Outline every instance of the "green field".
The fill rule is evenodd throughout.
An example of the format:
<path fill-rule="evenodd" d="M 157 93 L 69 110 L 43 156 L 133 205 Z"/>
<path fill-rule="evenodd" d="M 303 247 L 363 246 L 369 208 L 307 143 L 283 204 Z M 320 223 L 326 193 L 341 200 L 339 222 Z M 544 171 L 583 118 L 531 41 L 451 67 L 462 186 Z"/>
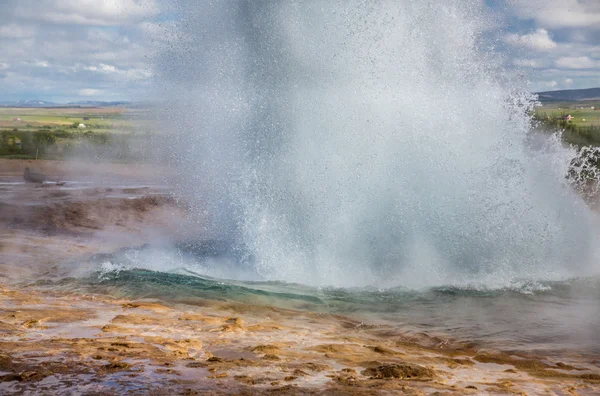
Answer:
<path fill-rule="evenodd" d="M 120 108 L 0 108 L 0 131 L 8 129 L 31 130 L 37 130 L 41 128 L 60 129 L 68 128 L 74 125 L 84 124 L 87 130 L 103 130 L 114 133 L 125 133 L 139 130 L 147 125 L 139 117 L 142 112 Z"/>
<path fill-rule="evenodd" d="M 549 104 L 544 104 L 536 108 L 536 115 L 541 118 L 545 117 L 556 118 L 570 115 L 574 118 L 571 122 L 577 126 L 583 127 L 596 126 L 600 126 L 600 101 L 596 102 L 587 102 L 583 103 L 577 102 L 565 103 L 565 102 Z"/>
<path fill-rule="evenodd" d="M 9 158 L 31 158 L 62 159 L 74 156 L 110 157 L 116 160 L 139 159 L 142 155 L 142 149 L 149 144 L 149 137 L 154 135 L 148 111 L 139 109 L 126 109 L 121 107 L 75 108 L 7 108 L 0 108 L 0 157 Z"/>
<path fill-rule="evenodd" d="M 74 156 L 96 158 L 103 158 L 116 161 L 145 160 L 151 150 L 150 144 L 169 145 L 168 138 L 155 129 L 151 111 L 146 109 L 127 109 L 122 107 L 26 108 L 0 107 L 0 157 L 12 158 L 65 159 Z M 594 102 L 565 102 L 545 104 L 536 108 L 534 117 L 544 129 L 550 131 L 563 130 L 563 138 L 566 142 L 579 146 L 600 146 L 600 101 Z M 567 115 L 574 117 L 571 122 L 562 120 Z M 80 128 L 79 124 L 84 124 L 86 128 Z"/>
<path fill-rule="evenodd" d="M 562 137 L 564 141 L 578 147 L 591 146 L 600 147 L 600 101 L 586 101 L 584 102 L 563 102 L 547 103 L 537 107 L 533 115 L 535 120 L 539 122 L 539 127 L 549 132 L 562 131 Z M 569 120 L 564 119 L 569 115 L 573 118 Z"/>

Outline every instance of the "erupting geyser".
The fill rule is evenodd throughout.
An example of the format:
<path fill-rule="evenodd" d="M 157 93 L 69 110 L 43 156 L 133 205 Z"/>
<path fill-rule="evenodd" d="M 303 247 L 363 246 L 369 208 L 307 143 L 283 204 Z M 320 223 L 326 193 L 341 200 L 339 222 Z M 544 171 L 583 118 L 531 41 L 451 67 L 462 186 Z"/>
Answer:
<path fill-rule="evenodd" d="M 166 129 L 174 135 L 175 161 L 185 175 L 178 187 L 191 201 L 198 216 L 197 238 L 216 238 L 229 241 L 242 267 L 250 267 L 266 280 L 279 280 L 316 285 L 406 287 L 479 284 L 488 287 L 502 287 L 517 281 L 562 279 L 590 273 L 594 264 L 597 219 L 564 179 L 572 153 L 555 138 L 534 141 L 530 118 L 531 98 L 520 80 L 512 78 L 492 49 L 493 24 L 481 0 L 415 1 L 276 1 L 236 0 L 198 3 L 180 0 L 174 10 L 184 18 L 173 31 L 173 42 L 155 59 Z"/>

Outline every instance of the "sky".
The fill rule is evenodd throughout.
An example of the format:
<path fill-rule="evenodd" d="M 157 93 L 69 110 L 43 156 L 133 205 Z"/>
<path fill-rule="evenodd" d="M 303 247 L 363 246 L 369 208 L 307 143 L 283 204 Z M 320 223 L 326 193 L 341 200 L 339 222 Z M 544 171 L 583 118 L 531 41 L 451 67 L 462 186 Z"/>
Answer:
<path fill-rule="evenodd" d="M 153 83 L 152 60 L 159 50 L 173 41 L 173 27 L 177 19 L 169 0 L 0 0 L 0 101 L 29 100 L 37 99 L 62 103 L 70 101 L 95 100 L 143 100 Z M 600 87 L 600 0 L 482 0 L 500 20 L 501 51 L 505 52 L 508 67 L 517 68 L 530 82 L 529 90 L 536 91 Z"/>

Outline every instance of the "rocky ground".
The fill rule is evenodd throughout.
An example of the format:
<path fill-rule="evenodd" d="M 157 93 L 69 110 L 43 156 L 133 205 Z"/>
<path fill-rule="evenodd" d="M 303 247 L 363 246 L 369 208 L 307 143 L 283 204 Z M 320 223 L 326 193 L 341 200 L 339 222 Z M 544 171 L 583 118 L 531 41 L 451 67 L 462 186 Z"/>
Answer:
<path fill-rule="evenodd" d="M 19 184 L 24 161 L 0 162 L 0 394 L 86 394 L 97 395 L 130 394 L 415 394 L 502 394 L 585 395 L 600 394 L 600 357 L 596 360 L 573 353 L 559 357 L 501 353 L 479 345 L 470 345 L 424 334 L 410 335 L 377 323 L 363 323 L 347 317 L 258 306 L 223 300 L 195 300 L 186 305 L 157 300 L 125 300 L 106 294 L 58 291 L 42 280 L 63 277 L 64 263 L 84 262 L 90 255 L 147 242 L 158 235 L 173 233 L 185 217 L 185 210 L 156 179 L 156 175 L 169 171 L 111 165 L 102 168 L 69 164 L 70 173 L 61 163 L 33 163 L 57 180 L 68 180 L 63 186 L 52 185 Z"/>

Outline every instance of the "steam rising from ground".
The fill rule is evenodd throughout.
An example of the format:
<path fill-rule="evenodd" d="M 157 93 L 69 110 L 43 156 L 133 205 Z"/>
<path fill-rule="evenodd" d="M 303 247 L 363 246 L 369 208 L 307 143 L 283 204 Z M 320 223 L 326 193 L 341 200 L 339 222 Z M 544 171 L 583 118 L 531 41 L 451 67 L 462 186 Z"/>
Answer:
<path fill-rule="evenodd" d="M 280 280 L 317 285 L 407 287 L 481 283 L 493 288 L 523 279 L 542 280 L 562 279 L 591 272 L 597 219 L 564 180 L 572 153 L 562 147 L 558 139 L 539 140 L 530 131 L 531 98 L 524 87 L 509 77 L 483 37 L 490 24 L 481 0 L 451 0 L 443 2 L 387 1 L 219 1 L 196 3 L 182 0 L 174 2 L 183 18 L 175 33 L 176 39 L 156 61 L 159 96 L 166 101 L 163 119 L 177 149 L 173 161 L 181 168 L 180 192 L 190 198 L 197 218 L 196 237 L 229 241 L 241 267 L 251 268 L 266 280 Z"/>

